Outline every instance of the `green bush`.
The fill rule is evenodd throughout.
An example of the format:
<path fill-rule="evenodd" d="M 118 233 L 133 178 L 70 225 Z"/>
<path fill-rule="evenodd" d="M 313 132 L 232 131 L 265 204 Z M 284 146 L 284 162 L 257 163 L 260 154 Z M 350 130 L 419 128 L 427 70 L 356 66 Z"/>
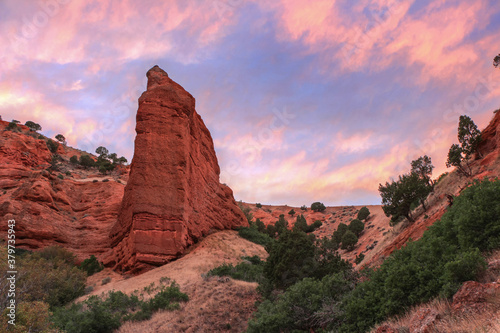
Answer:
<path fill-rule="evenodd" d="M 309 225 L 306 230 L 307 233 L 313 232 L 317 229 L 318 229 L 322 226 L 322 222 L 320 220 L 316 220 L 313 224 Z"/>
<path fill-rule="evenodd" d="M 291 209 L 288 213 L 289 215 L 293 216 L 297 213 L 293 210 L 295 209 Z"/>
<path fill-rule="evenodd" d="M 12 121 L 13 122 L 11 122 L 7 125 L 6 130 L 16 132 L 20 132 L 20 130 L 16 123 Z"/>
<path fill-rule="evenodd" d="M 324 204 L 320 202 L 314 202 L 311 206 L 311 210 L 312 210 L 316 212 L 323 212 L 326 208 Z"/>
<path fill-rule="evenodd" d="M 343 235 L 349 230 L 349 228 L 346 224 L 342 223 L 340 223 L 336 230 L 333 234 L 333 238 L 336 243 L 340 245 L 342 240 Z"/>
<path fill-rule="evenodd" d="M 46 143 L 48 148 L 50 152 L 55 153 L 56 153 L 59 146 L 59 143 L 52 140 L 53 139 L 48 139 Z"/>
<path fill-rule="evenodd" d="M 82 270 L 86 272 L 88 276 L 90 276 L 94 274 L 103 270 L 104 266 L 97 259 L 94 255 L 91 255 L 90 258 L 86 259 L 81 263 L 80 268 Z"/>
<path fill-rule="evenodd" d="M 25 127 L 26 126 L 32 131 L 37 131 L 42 130 L 42 128 L 39 124 L 35 123 L 32 121 L 28 121 L 25 123 Z"/>
<path fill-rule="evenodd" d="M 76 155 L 72 155 L 74 156 L 71 156 L 69 161 L 71 161 L 69 162 L 73 164 L 77 164 L 79 163 L 78 158 Z"/>
<path fill-rule="evenodd" d="M 351 265 L 341 258 L 331 240 L 325 239 L 317 241 L 314 235 L 309 235 L 301 231 L 289 231 L 284 233 L 266 249 L 269 255 L 264 266 L 264 273 L 266 278 L 275 289 L 285 289 L 297 282 L 306 277 L 312 277 L 320 279 L 327 275 L 351 269 Z"/>
<path fill-rule="evenodd" d="M 358 239 L 356 236 L 352 231 L 348 230 L 349 231 L 346 231 L 342 237 L 341 242 L 341 247 L 342 249 L 346 249 L 349 251 L 353 249 L 358 241 Z"/>
<path fill-rule="evenodd" d="M 256 203 L 256 207 L 258 208 L 262 208 L 262 204 L 260 203 Z"/>
<path fill-rule="evenodd" d="M 310 278 L 306 278 L 293 285 L 284 293 L 278 296 L 276 301 L 267 300 L 260 304 L 258 309 L 253 318 L 249 322 L 247 332 L 251 333 L 286 332 L 308 332 L 313 330 L 319 332 L 326 328 L 330 330 L 337 330 L 343 322 L 343 313 L 340 307 L 342 298 L 351 291 L 354 286 L 353 279 L 346 274 L 341 273 L 327 276 L 320 280 Z"/>
<path fill-rule="evenodd" d="M 166 288 L 164 288 L 151 299 L 142 306 L 142 311 L 151 312 L 155 312 L 159 310 L 170 310 L 168 311 L 176 310 L 180 308 L 179 302 L 185 302 L 189 300 L 188 296 L 180 291 L 179 286 L 173 281 L 170 286 Z"/>
<path fill-rule="evenodd" d="M 276 231 L 279 237 L 282 233 L 288 231 L 288 222 L 285 218 L 284 214 L 280 214 L 279 217 L 279 219 L 275 224 Z"/>
<path fill-rule="evenodd" d="M 348 227 L 350 231 L 354 233 L 358 238 L 364 229 L 364 223 L 358 219 L 353 219 L 355 220 L 352 220 Z"/>
<path fill-rule="evenodd" d="M 105 333 L 110 333 L 119 328 L 124 321 L 133 321 L 146 320 L 150 318 L 154 312 L 161 310 L 175 310 L 180 308 L 179 302 L 184 302 L 188 301 L 188 296 L 180 291 L 179 287 L 174 281 L 168 287 L 162 286 L 161 290 L 152 298 L 147 301 L 140 299 L 134 295 L 129 296 L 119 291 L 115 291 L 109 292 L 104 300 L 97 296 L 92 296 L 82 303 L 72 305 L 66 308 L 59 308 L 55 310 L 51 319 L 57 327 L 67 332 L 78 333 L 96 332 Z"/>
<path fill-rule="evenodd" d="M 315 262 L 314 261 L 315 253 L 314 238 L 309 236 L 303 232 L 299 231 L 295 232 L 286 232 L 281 235 L 280 238 L 271 245 L 266 263 L 264 267 L 264 272 L 266 277 L 275 288 L 281 289 L 285 289 L 309 275 L 314 269 Z"/>
<path fill-rule="evenodd" d="M 269 245 L 273 240 L 272 239 L 269 235 L 261 232 L 259 232 L 258 227 L 257 225 L 253 225 L 249 227 L 242 227 L 238 228 L 238 234 L 239 236 L 257 244 L 265 246 Z"/>
<path fill-rule="evenodd" d="M 301 210 L 306 211 L 308 210 L 306 209 L 308 209 L 306 205 L 304 205 L 300 207 Z"/>
<path fill-rule="evenodd" d="M 365 206 L 361 208 L 358 213 L 357 218 L 358 219 L 362 221 L 367 219 L 370 214 L 370 213 L 369 209 Z"/>
<path fill-rule="evenodd" d="M 275 225 L 273 224 L 269 224 L 266 229 L 266 234 L 271 238 L 276 238 L 277 233 L 277 229 Z"/>
<path fill-rule="evenodd" d="M 463 248 L 478 248 L 482 251 L 500 248 L 500 181 L 497 180 L 493 181 L 487 179 L 481 182 L 475 181 L 473 186 L 466 188 L 459 197 L 455 198 L 453 205 L 447 214 L 443 215 L 442 222 L 448 228 L 455 230 L 459 245 Z"/>
<path fill-rule="evenodd" d="M 94 167 L 96 163 L 95 162 L 90 156 L 86 154 L 82 154 L 80 157 L 79 162 L 79 164 L 85 168 Z"/>
<path fill-rule="evenodd" d="M 35 301 L 31 302 L 21 302 L 17 304 L 15 326 L 8 324 L 8 321 L 12 319 L 6 316 L 10 309 L 5 309 L 2 314 L 2 319 L 0 322 L 0 332 L 19 333 L 33 332 L 48 333 L 58 333 L 58 332 L 50 321 L 50 315 L 49 306 L 47 303 L 39 301 Z"/>
<path fill-rule="evenodd" d="M 105 174 L 115 169 L 116 167 L 116 165 L 105 159 L 102 159 L 102 157 L 99 157 L 96 163 L 97 168 L 98 166 L 99 171 L 101 174 Z"/>
<path fill-rule="evenodd" d="M 74 265 L 76 258 L 74 254 L 67 250 L 59 246 L 56 245 L 54 246 L 47 247 L 37 253 L 37 255 L 49 261 L 53 262 L 57 262 L 61 261 L 65 263 L 70 265 Z"/>
<path fill-rule="evenodd" d="M 361 254 L 357 255 L 354 262 L 357 264 L 359 264 L 364 260 L 365 256 L 362 252 Z"/>
<path fill-rule="evenodd" d="M 231 264 L 224 264 L 213 269 L 208 272 L 206 276 L 228 276 L 233 278 L 233 279 L 246 281 L 251 282 L 263 282 L 264 277 L 263 274 L 264 261 L 261 261 L 257 255 L 252 257 L 243 257 L 244 261 L 234 266 Z"/>
<path fill-rule="evenodd" d="M 264 223 L 258 218 L 257 218 L 255 222 L 255 226 L 256 226 L 258 231 L 262 233 L 265 233 L 266 229 L 266 227 Z"/>
<path fill-rule="evenodd" d="M 31 253 L 27 252 L 21 255 L 16 255 L 16 267 L 18 271 L 23 273 L 17 276 L 16 285 L 16 290 L 23 291 L 16 295 L 16 300 L 19 304 L 22 302 L 43 302 L 48 304 L 52 308 L 63 305 L 84 294 L 86 275 L 75 267 L 73 263 L 74 258 L 72 254 L 62 248 L 54 247 L 50 247 L 39 252 Z M 0 307 L 5 308 L 8 299 L 6 294 L 8 289 L 0 291 Z M 0 264 L 0 276 L 4 281 L 7 277 L 7 262 Z"/>
<path fill-rule="evenodd" d="M 294 223 L 293 230 L 307 232 L 308 228 L 307 222 L 304 216 L 301 214 L 302 215 L 298 215 L 296 219 L 296 222 Z"/>

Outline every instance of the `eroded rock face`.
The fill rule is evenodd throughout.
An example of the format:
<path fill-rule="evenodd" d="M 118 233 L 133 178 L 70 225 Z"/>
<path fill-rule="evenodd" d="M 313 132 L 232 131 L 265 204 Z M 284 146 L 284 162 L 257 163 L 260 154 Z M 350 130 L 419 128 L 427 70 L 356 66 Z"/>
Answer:
<path fill-rule="evenodd" d="M 75 253 L 80 262 L 93 254 L 99 258 L 109 250 L 110 242 L 108 235 L 117 218 L 124 190 L 124 186 L 117 172 L 107 176 L 111 181 L 103 182 L 104 177 L 98 175 L 99 181 L 93 181 L 92 171 L 79 168 L 68 162 L 70 156 L 75 155 L 79 156 L 81 152 L 72 148 L 60 145 L 58 152 L 64 160 L 61 164 L 60 170 L 48 172 L 52 155 L 43 139 L 38 139 L 39 135 L 28 130 L 25 126 L 19 125 L 20 132 L 6 131 L 7 122 L 0 121 L 0 215 L 5 221 L 15 219 L 16 247 L 34 250 L 54 245 L 60 245 Z M 7 223 L 0 223 L 0 239 L 6 239 L 7 231 Z"/>
<path fill-rule="evenodd" d="M 500 147 L 500 110 L 497 110 L 493 118 L 485 129 L 481 132 L 481 136 L 482 140 L 479 146 L 479 150 L 481 154 L 484 157 L 496 150 Z"/>
<path fill-rule="evenodd" d="M 500 287 L 500 283 L 481 283 L 474 281 L 466 281 L 453 297 L 452 309 L 458 313 L 462 313 L 483 312 L 488 310 L 488 307 L 492 307 L 491 303 L 487 302 L 488 299 L 498 294 Z"/>
<path fill-rule="evenodd" d="M 246 219 L 235 203 L 231 189 L 219 183 L 219 168 L 211 136 L 203 121 L 195 110 L 195 99 L 179 85 L 170 79 L 165 71 L 156 66 L 147 72 L 148 81 L 147 90 L 139 99 L 139 107 L 137 115 L 135 149 L 128 183 L 125 189 L 121 210 L 116 224 L 112 229 L 110 235 L 114 249 L 107 261 L 107 265 L 114 265 L 117 270 L 139 272 L 155 265 L 159 265 L 179 257 L 187 247 L 206 234 L 212 229 L 227 229 L 246 224 Z"/>

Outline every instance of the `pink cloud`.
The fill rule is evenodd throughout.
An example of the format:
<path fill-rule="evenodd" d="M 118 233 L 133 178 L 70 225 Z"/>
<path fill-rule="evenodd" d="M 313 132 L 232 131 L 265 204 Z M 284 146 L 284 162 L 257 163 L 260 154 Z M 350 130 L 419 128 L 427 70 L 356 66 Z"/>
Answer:
<path fill-rule="evenodd" d="M 478 41 L 467 42 L 466 38 L 472 31 L 486 27 L 491 15 L 486 1 L 460 1 L 457 5 L 442 1 L 433 3 L 414 15 L 408 12 L 415 0 L 367 0 L 354 4 L 350 13 L 342 12 L 336 1 L 321 1 L 305 4 L 299 0 L 293 1 L 283 0 L 273 5 L 262 4 L 263 7 L 276 13 L 281 29 L 278 37 L 285 41 L 294 40 L 304 43 L 307 53 L 316 53 L 320 55 L 324 71 L 332 73 L 332 64 L 339 63 L 335 71 L 379 71 L 404 61 L 404 65 L 417 64 L 424 67 L 417 79 L 421 85 L 433 78 L 444 80 L 455 79 L 468 80 L 467 73 L 478 59 L 483 50 L 472 46 Z"/>
<path fill-rule="evenodd" d="M 11 47 L 1 54 L 6 57 L 19 57 L 27 61 L 32 60 L 61 63 L 80 62 L 93 58 L 94 62 L 110 65 L 141 58 L 153 58 L 169 54 L 178 61 L 186 63 L 196 62 L 203 52 L 197 52 L 201 49 L 212 47 L 212 43 L 224 35 L 224 27 L 233 24 L 231 15 L 220 17 L 211 2 L 191 3 L 182 1 L 154 2 L 145 7 L 142 3 L 130 0 L 126 1 L 111 0 L 106 2 L 94 0 L 90 1 L 74 0 L 66 4 L 48 8 L 37 3 L 22 0 L 17 2 L 10 1 L 5 4 L 10 12 L 11 19 L 0 23 L 0 29 L 10 31 L 7 37 L 2 37 L 1 42 Z M 188 38 L 193 40 L 194 49 L 174 49 L 174 42 L 169 33 L 178 29 L 185 29 Z M 90 49 L 95 47 L 106 48 L 108 51 L 97 56 L 89 53 Z M 17 44 L 11 41 L 17 39 L 23 42 Z M 19 9 L 26 8 L 25 12 Z"/>
<path fill-rule="evenodd" d="M 379 145 L 383 142 L 388 139 L 387 137 L 374 134 L 373 132 L 357 133 L 346 137 L 343 132 L 338 132 L 335 139 L 332 141 L 331 145 L 338 151 L 342 153 L 352 154 L 361 153 L 370 150 Z"/>

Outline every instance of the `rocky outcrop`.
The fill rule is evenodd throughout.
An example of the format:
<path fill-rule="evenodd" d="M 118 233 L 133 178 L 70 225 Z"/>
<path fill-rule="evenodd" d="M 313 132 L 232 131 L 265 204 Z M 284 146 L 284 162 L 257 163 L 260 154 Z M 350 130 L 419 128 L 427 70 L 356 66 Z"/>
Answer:
<path fill-rule="evenodd" d="M 244 225 L 246 221 L 241 211 L 235 203 L 231 189 L 219 183 L 219 167 L 210 133 L 195 110 L 195 99 L 178 84 L 171 80 L 163 70 L 156 66 L 147 72 L 148 81 L 147 90 L 139 99 L 139 108 L 137 114 L 135 148 L 128 183 L 126 187 L 118 220 L 110 234 L 114 248 L 106 263 L 122 271 L 139 272 L 155 265 L 160 265 L 180 256 L 187 247 L 214 229 L 226 229 Z"/>
<path fill-rule="evenodd" d="M 34 250 L 53 245 L 60 245 L 75 253 L 79 260 L 87 259 L 92 253 L 99 258 L 109 250 L 110 241 L 108 235 L 117 218 L 124 189 L 124 185 L 117 174 L 102 176 L 95 171 L 78 168 L 68 162 L 69 156 L 75 155 L 79 156 L 81 152 L 72 148 L 60 145 L 59 154 L 63 159 L 58 170 L 48 171 L 52 155 L 48 148 L 44 137 L 28 130 L 25 126 L 19 125 L 19 131 L 4 130 L 8 123 L 0 121 L 0 215 L 6 220 L 15 219 L 16 247 Z M 8 223 L 0 223 L 0 238 L 5 238 Z M 107 182 L 102 182 L 105 178 L 109 178 Z"/>
<path fill-rule="evenodd" d="M 482 156 L 485 157 L 489 154 L 500 148 L 500 110 L 497 110 L 493 118 L 485 129 L 481 133 L 481 142 L 478 148 Z"/>
<path fill-rule="evenodd" d="M 487 301 L 497 294 L 497 298 L 500 291 L 500 284 L 495 282 L 491 283 L 481 283 L 474 281 L 466 281 L 453 297 L 452 307 L 455 312 L 460 313 L 484 312 L 493 307 L 493 303 Z"/>

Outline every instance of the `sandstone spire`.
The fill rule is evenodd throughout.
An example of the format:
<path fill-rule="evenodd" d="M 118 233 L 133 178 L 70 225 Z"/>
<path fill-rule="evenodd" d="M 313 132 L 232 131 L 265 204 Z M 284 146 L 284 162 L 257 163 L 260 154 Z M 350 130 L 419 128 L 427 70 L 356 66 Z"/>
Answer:
<path fill-rule="evenodd" d="M 230 188 L 219 183 L 219 168 L 211 135 L 195 109 L 195 99 L 178 84 L 171 80 L 165 71 L 155 66 L 147 72 L 148 83 L 147 89 L 139 99 L 134 156 L 131 165 L 130 177 L 126 187 L 118 219 L 110 234 L 112 240 L 113 254 L 108 262 L 120 270 L 137 272 L 148 268 L 152 265 L 160 265 L 181 255 L 186 248 L 212 229 L 226 229 L 246 224 L 246 219 L 237 205 Z"/>

